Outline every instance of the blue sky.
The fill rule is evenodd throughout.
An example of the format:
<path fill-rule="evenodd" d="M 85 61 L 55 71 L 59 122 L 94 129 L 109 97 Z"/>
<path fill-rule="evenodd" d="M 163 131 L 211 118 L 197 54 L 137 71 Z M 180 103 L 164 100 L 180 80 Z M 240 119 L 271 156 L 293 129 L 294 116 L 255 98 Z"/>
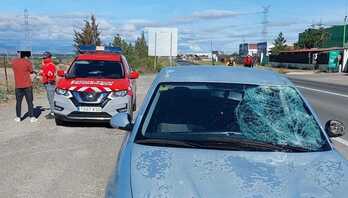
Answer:
<path fill-rule="evenodd" d="M 131 0 L 127 1 L 105 0 L 54 0 L 28 0 L 23 1 L 2 0 L 0 10 L 0 50 L 13 51 L 21 47 L 24 35 L 23 30 L 24 17 L 23 10 L 28 8 L 30 16 L 30 26 L 33 50 L 37 52 L 48 50 L 55 52 L 69 52 L 73 50 L 72 46 L 73 30 L 81 28 L 84 19 L 88 18 L 91 14 L 95 14 L 102 30 L 102 39 L 104 43 L 109 43 L 114 35 L 120 34 L 129 41 L 133 41 L 146 27 L 177 27 L 179 31 L 179 52 L 188 52 L 193 51 L 202 52 L 209 51 L 212 40 L 214 49 L 229 52 L 237 51 L 240 42 L 256 42 L 264 40 L 261 34 L 263 16 L 261 12 L 263 6 L 270 6 L 267 40 L 272 41 L 281 30 L 290 43 L 295 42 L 299 33 L 313 23 L 321 22 L 326 25 L 342 24 L 347 7 L 347 0 L 265 0 L 178 0 L 174 1 L 154 0 Z"/>

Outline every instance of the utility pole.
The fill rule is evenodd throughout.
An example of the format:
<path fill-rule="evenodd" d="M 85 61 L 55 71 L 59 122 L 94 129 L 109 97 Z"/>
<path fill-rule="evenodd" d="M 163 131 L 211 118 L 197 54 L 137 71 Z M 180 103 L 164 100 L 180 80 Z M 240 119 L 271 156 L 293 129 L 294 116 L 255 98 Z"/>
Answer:
<path fill-rule="evenodd" d="M 346 39 L 346 30 L 347 20 L 347 16 L 345 16 L 344 19 L 343 34 L 343 43 L 342 47 L 345 47 Z"/>
<path fill-rule="evenodd" d="M 268 28 L 269 22 L 268 17 L 270 9 L 270 8 L 269 4 L 268 6 L 263 6 L 263 10 L 262 12 L 263 16 L 263 20 L 262 22 L 263 26 L 262 31 L 262 36 L 265 42 L 267 42 L 268 36 Z"/>
<path fill-rule="evenodd" d="M 154 45 L 155 49 L 153 50 L 155 50 L 154 65 L 154 71 L 158 70 L 157 69 L 157 32 L 155 32 L 155 47 Z"/>
<path fill-rule="evenodd" d="M 213 46 L 213 42 L 211 39 L 211 51 L 212 61 L 212 65 L 214 65 L 214 59 Z"/>
<path fill-rule="evenodd" d="M 343 49 L 343 55 L 342 57 L 343 59 L 341 67 L 339 68 L 339 72 L 345 71 L 346 69 L 347 60 L 348 56 L 347 58 L 348 53 L 346 43 L 346 34 L 347 18 L 347 14 L 344 18 L 343 33 L 343 41 L 342 45 Z"/>
<path fill-rule="evenodd" d="M 24 43 L 22 44 L 23 49 L 21 50 L 26 50 L 31 51 L 31 41 L 30 28 L 29 17 L 29 13 L 28 9 L 25 9 L 24 12 L 24 28 L 23 26 L 24 32 Z"/>

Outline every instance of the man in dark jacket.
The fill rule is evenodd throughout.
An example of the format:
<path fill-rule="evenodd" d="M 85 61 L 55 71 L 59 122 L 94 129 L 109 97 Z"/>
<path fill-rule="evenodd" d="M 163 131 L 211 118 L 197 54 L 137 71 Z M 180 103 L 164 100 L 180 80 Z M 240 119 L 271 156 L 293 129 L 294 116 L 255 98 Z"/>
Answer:
<path fill-rule="evenodd" d="M 28 111 L 30 119 L 32 123 L 37 121 L 33 114 L 33 94 L 32 85 L 31 74 L 33 74 L 33 66 L 31 62 L 28 58 L 29 58 L 27 53 L 22 52 L 18 52 L 19 57 L 12 60 L 11 63 L 13 70 L 15 82 L 16 107 L 16 118 L 14 119 L 16 122 L 20 122 L 22 118 L 21 117 L 21 107 L 23 98 L 24 96 L 28 105 Z"/>

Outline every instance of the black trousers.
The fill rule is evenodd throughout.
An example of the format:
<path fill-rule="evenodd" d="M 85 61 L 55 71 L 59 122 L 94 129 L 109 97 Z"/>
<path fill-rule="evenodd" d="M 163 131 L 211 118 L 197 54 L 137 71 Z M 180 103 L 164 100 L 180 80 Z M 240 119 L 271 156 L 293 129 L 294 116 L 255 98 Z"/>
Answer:
<path fill-rule="evenodd" d="M 21 107 L 23 98 L 24 96 L 28 105 L 28 109 L 29 117 L 33 117 L 33 92 L 32 87 L 27 87 L 29 88 L 17 88 L 15 89 L 16 101 L 16 113 L 17 117 L 21 117 Z"/>

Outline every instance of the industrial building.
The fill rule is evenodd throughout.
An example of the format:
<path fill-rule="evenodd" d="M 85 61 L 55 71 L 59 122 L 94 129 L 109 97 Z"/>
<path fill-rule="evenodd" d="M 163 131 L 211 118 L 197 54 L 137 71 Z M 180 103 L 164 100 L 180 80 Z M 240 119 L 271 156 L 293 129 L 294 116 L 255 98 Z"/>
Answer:
<path fill-rule="evenodd" d="M 328 32 L 329 36 L 327 41 L 325 41 L 322 47 L 325 48 L 339 47 L 343 47 L 343 39 L 344 29 L 344 25 L 334 25 L 334 26 L 326 28 L 324 29 Z M 346 28 L 347 32 L 345 36 L 346 37 L 345 40 L 347 43 L 348 39 L 348 25 L 346 25 Z M 299 33 L 299 41 L 303 40 L 303 32 L 301 33 Z"/>

